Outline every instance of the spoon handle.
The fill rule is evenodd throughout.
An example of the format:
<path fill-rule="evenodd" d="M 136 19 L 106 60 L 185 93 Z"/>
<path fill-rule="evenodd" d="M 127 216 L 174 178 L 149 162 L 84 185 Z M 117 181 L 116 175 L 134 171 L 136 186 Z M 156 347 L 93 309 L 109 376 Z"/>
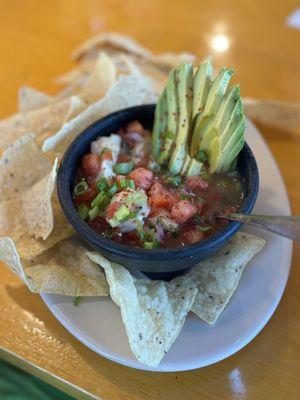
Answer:
<path fill-rule="evenodd" d="M 300 216 L 275 216 L 255 215 L 251 215 L 237 214 L 233 213 L 231 214 L 222 214 L 218 216 L 219 218 L 232 220 L 233 221 L 237 221 L 249 225 L 255 226 L 291 239 L 297 242 L 300 242 Z"/>

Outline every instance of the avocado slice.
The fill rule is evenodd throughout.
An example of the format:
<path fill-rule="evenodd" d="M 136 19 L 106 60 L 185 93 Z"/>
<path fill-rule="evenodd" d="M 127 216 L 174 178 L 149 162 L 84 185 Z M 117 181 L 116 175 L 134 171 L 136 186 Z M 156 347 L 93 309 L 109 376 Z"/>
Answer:
<path fill-rule="evenodd" d="M 226 157 L 222 166 L 221 165 L 222 172 L 226 172 L 230 171 L 231 168 L 233 163 L 235 162 L 238 155 L 242 149 L 244 145 L 244 136 L 242 132 L 242 134 L 239 140 L 232 148 L 228 153 Z M 244 133 L 244 128 L 243 126 L 243 131 Z"/>
<path fill-rule="evenodd" d="M 193 109 L 192 118 L 194 118 L 197 114 L 202 112 L 205 104 L 211 83 L 211 80 L 213 69 L 212 65 L 210 61 L 205 61 L 197 67 L 194 77 L 194 88 Z"/>
<path fill-rule="evenodd" d="M 192 159 L 189 154 L 187 154 L 181 171 L 180 175 L 185 176 L 187 174 L 188 170 L 189 167 L 192 160 Z"/>
<path fill-rule="evenodd" d="M 200 174 L 203 164 L 203 163 L 195 159 L 192 159 L 187 172 L 186 175 L 187 176 L 196 176 Z"/>
<path fill-rule="evenodd" d="M 222 139 L 218 136 L 213 139 L 210 146 L 208 150 L 209 158 L 209 169 L 210 173 L 219 172 L 228 172 L 231 165 L 234 160 L 235 159 L 231 157 L 234 155 L 233 149 L 236 149 L 237 143 L 240 143 L 241 140 L 244 140 L 244 132 L 245 128 L 244 119 L 241 119 L 239 123 L 235 128 L 227 142 L 222 144 Z M 238 153 L 234 156 L 236 157 Z"/>
<path fill-rule="evenodd" d="M 161 146 L 161 137 L 164 132 L 165 132 L 167 124 L 167 118 L 166 95 L 166 90 L 165 88 L 161 95 L 156 106 L 155 111 L 154 123 L 152 135 L 152 155 L 156 160 L 160 152 Z"/>
<path fill-rule="evenodd" d="M 177 89 L 179 110 L 179 114 L 178 131 L 176 139 L 176 144 L 169 163 L 169 169 L 171 173 L 175 175 L 179 174 L 183 166 L 186 157 L 187 151 L 187 145 L 192 111 L 193 99 L 193 65 L 189 63 L 188 64 L 184 64 L 179 67 L 177 83 Z"/>
<path fill-rule="evenodd" d="M 230 79 L 234 72 L 232 69 L 225 69 L 224 66 L 214 80 L 208 94 L 203 112 L 201 113 L 195 126 L 192 134 L 191 149 L 191 155 L 194 157 L 201 146 L 202 137 L 203 139 L 204 128 L 208 123 L 211 124 L 211 120 L 216 116 L 219 109 L 220 103 L 222 102 L 224 94 L 226 93 L 229 83 Z"/>
<path fill-rule="evenodd" d="M 175 68 L 170 72 L 166 88 L 167 115 L 167 125 L 166 134 L 162 138 L 162 151 L 157 160 L 160 165 L 165 164 L 168 160 L 171 154 L 171 150 L 176 138 L 178 128 L 178 124 L 179 112 L 177 95 L 176 84 L 178 73 L 178 68 Z"/>
<path fill-rule="evenodd" d="M 208 149 L 213 139 L 217 136 L 221 136 L 228 122 L 231 118 L 235 105 L 240 97 L 240 89 L 238 85 L 232 86 L 222 102 L 221 103 L 217 115 L 214 120 L 214 124 L 213 124 L 212 128 L 203 133 L 201 145 L 201 149 L 206 150 Z"/>

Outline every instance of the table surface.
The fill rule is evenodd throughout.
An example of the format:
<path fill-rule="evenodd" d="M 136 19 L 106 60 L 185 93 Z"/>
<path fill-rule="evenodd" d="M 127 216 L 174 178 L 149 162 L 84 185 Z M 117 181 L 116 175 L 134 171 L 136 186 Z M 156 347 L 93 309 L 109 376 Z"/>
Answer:
<path fill-rule="evenodd" d="M 72 67 L 69 55 L 73 48 L 93 34 L 106 30 L 120 31 L 131 35 L 155 52 L 187 50 L 201 56 L 213 54 L 216 65 L 233 66 L 238 72 L 236 78 L 240 82 L 243 96 L 300 101 L 300 31 L 286 27 L 285 19 L 297 6 L 298 1 L 248 1 L 230 0 L 224 1 L 132 0 L 55 0 L 43 2 L 38 0 L 0 1 L 0 84 L 1 88 L 0 107 L 0 119 L 16 111 L 17 88 L 25 84 L 53 94 L 59 89 L 52 83 L 53 78 Z M 284 296 L 275 314 L 262 332 L 245 348 L 237 354 L 215 365 L 194 371 L 179 373 L 151 373 L 133 370 L 115 364 L 97 355 L 85 347 L 69 334 L 51 314 L 39 296 L 31 294 L 4 265 L 0 265 L 1 276 L 0 289 L 0 356 L 57 386 L 78 398 L 115 399 L 221 399 L 235 399 L 239 398 L 266 399 L 299 398 L 300 392 L 300 247 L 295 245 L 292 270 Z M 300 133 L 260 128 L 273 153 L 285 178 L 294 214 L 300 214 L 300 181 L 299 177 Z M 224 33 L 229 39 L 228 51 L 216 52 L 211 46 L 213 36 Z"/>

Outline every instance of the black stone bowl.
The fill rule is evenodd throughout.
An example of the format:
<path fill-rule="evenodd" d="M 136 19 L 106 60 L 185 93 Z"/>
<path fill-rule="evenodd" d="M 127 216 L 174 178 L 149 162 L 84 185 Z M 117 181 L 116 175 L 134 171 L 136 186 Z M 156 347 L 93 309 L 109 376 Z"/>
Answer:
<path fill-rule="evenodd" d="M 64 156 L 58 172 L 57 186 L 60 203 L 67 219 L 78 233 L 91 247 L 100 252 L 106 257 L 131 269 L 135 269 L 144 272 L 153 279 L 169 279 L 183 272 L 205 258 L 213 254 L 223 246 L 240 229 L 241 224 L 237 222 L 229 222 L 214 235 L 197 243 L 178 248 L 148 250 L 124 245 L 104 237 L 93 230 L 79 217 L 72 198 L 72 190 L 76 168 L 82 157 L 89 151 L 90 143 L 98 137 L 109 135 L 130 122 L 136 120 L 140 121 L 145 128 L 151 129 L 153 124 L 155 105 L 143 105 L 122 110 L 107 116 L 96 122 L 83 131 L 70 145 Z M 245 180 L 245 197 L 240 208 L 241 213 L 248 214 L 252 211 L 257 197 L 259 182 L 258 168 L 253 153 L 246 143 L 238 158 L 237 168 Z"/>

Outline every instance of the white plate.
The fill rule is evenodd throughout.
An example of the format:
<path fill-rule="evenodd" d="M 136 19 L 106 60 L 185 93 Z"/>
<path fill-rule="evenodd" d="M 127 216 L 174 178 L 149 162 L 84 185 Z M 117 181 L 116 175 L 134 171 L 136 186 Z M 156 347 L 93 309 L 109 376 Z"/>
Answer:
<path fill-rule="evenodd" d="M 177 371 L 188 370 L 203 367 L 221 360 L 235 353 L 249 343 L 260 331 L 268 321 L 275 310 L 283 293 L 289 273 L 292 251 L 292 243 L 288 240 L 262 231 L 250 229 L 267 240 L 267 244 L 263 251 L 248 266 L 245 270 L 238 288 L 232 299 L 220 318 L 214 326 L 209 326 L 190 313 L 182 331 L 176 341 L 159 366 L 155 371 Z M 118 307 L 108 298 L 93 298 L 87 299 L 78 307 L 74 307 L 72 298 L 54 295 L 42 294 L 43 299 L 51 311 L 62 324 L 79 340 L 97 353 L 120 364 L 139 369 L 148 370 L 154 370 L 137 362 L 130 350 L 127 338 Z M 260 190 L 255 212 L 265 214 L 289 214 L 290 210 L 288 196 L 281 175 L 271 154 L 261 136 L 253 124 L 248 121 L 247 130 L 247 141 L 255 154 L 258 163 L 260 174 Z"/>

